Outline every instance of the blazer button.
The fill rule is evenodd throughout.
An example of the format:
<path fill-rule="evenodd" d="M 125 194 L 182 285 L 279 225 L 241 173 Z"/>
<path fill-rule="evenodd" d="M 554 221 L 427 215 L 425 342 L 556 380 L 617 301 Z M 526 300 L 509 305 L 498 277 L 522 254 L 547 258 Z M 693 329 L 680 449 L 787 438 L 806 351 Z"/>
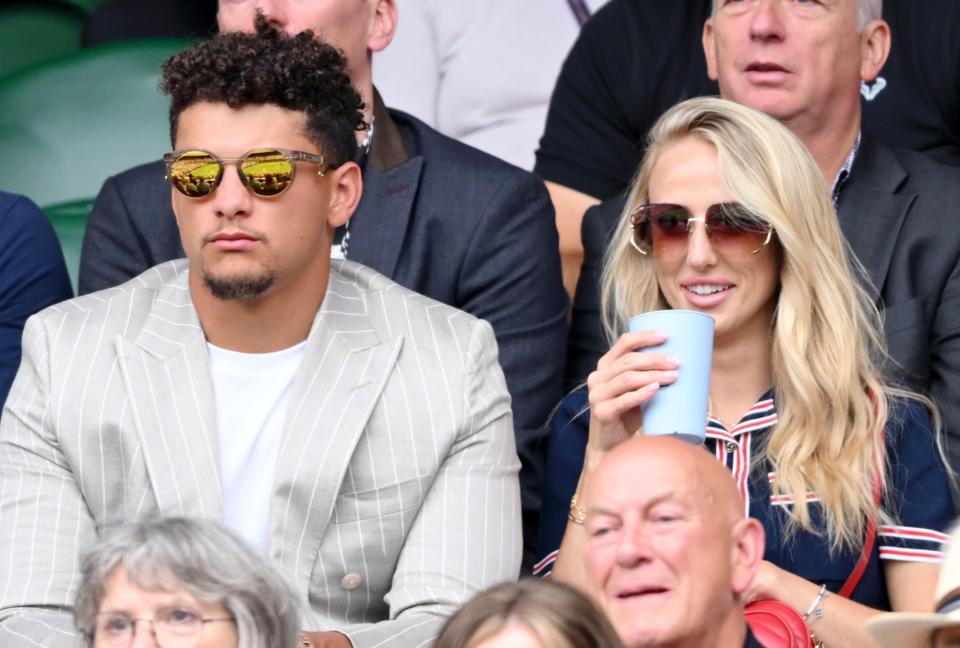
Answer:
<path fill-rule="evenodd" d="M 341 583 L 341 587 L 346 590 L 355 590 L 362 582 L 362 577 L 356 573 L 349 573 L 342 578 Z"/>
<path fill-rule="evenodd" d="M 725 448 L 727 453 L 732 453 L 736 452 L 737 448 L 737 444 L 732 441 L 727 441 L 725 444 Z"/>

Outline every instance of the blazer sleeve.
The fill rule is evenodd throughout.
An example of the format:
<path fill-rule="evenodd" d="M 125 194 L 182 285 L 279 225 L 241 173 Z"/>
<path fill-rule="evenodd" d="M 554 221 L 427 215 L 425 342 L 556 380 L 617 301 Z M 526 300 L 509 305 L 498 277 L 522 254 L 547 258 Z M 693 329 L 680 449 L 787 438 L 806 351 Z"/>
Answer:
<path fill-rule="evenodd" d="M 602 323 L 600 307 L 600 284 L 605 253 L 625 203 L 625 197 L 621 196 L 592 207 L 586 211 L 581 228 L 581 236 L 584 248 L 584 256 L 573 302 L 564 384 L 566 390 L 572 390 L 585 383 L 588 375 L 597 368 L 598 361 L 610 348 Z"/>
<path fill-rule="evenodd" d="M 447 617 L 475 594 L 495 584 L 518 578 L 521 553 L 520 500 L 517 474 L 519 470 L 511 422 L 510 401 L 497 360 L 496 343 L 488 324 L 475 322 L 471 334 L 466 362 L 468 387 L 463 395 L 465 417 L 412 525 L 395 568 L 391 589 L 384 597 L 390 609 L 390 621 L 341 628 L 357 648 L 380 646 L 428 646 Z"/>
<path fill-rule="evenodd" d="M 929 394 L 940 408 L 943 426 L 947 435 L 947 447 L 950 463 L 954 470 L 960 469 L 960 401 L 957 397 L 960 392 L 960 322 L 960 259 L 956 260 L 940 296 L 930 328 L 929 349 L 930 367 Z M 955 498 L 960 501 L 960 496 L 955 492 Z"/>
<path fill-rule="evenodd" d="M 52 410 L 51 378 L 49 366 L 49 332 L 44 329 L 44 321 L 35 317 L 28 320 L 24 334 L 24 358 L 0 420 L 0 545 L 0 644 L 6 648 L 32 647 L 64 648 L 82 645 L 70 613 L 78 582 L 78 550 L 95 540 L 95 528 L 74 475 L 59 447 Z"/>
<path fill-rule="evenodd" d="M 36 205 L 23 197 L 16 197 L 0 215 L 0 407 L 4 402 L 20 363 L 23 328 L 28 317 L 48 306 L 73 297 L 73 292 L 60 244 L 50 223 Z"/>
<path fill-rule="evenodd" d="M 524 510 L 535 513 L 540 507 L 545 447 L 545 423 L 551 411 L 561 399 L 568 300 L 562 284 L 557 233 L 553 208 L 543 184 L 530 173 L 509 173 L 490 197 L 489 203 L 468 247 L 459 284 L 458 307 L 488 322 L 493 327 L 500 350 L 499 358 L 511 397 L 518 452 L 522 463 L 521 484 Z M 536 528 L 533 524 L 528 537 L 533 542 Z"/>

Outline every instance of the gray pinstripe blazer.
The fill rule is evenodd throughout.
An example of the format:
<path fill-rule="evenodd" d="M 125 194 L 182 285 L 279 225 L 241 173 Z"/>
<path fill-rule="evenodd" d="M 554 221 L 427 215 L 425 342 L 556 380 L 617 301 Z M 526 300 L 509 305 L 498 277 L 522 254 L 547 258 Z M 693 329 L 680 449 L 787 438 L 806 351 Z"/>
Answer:
<path fill-rule="evenodd" d="M 292 582 L 304 608 L 303 628 L 344 630 L 358 647 L 428 645 L 444 617 L 480 589 L 517 575 L 521 552 L 518 470 L 509 401 L 491 328 L 485 322 L 407 290 L 357 263 L 334 262 L 328 292 L 315 320 L 293 390 L 277 464 L 270 511 L 270 557 Z M 24 359 L 0 420 L 0 646 L 76 646 L 69 611 L 78 583 L 78 551 L 95 540 L 100 529 L 129 520 L 164 514 L 221 518 L 216 425 L 205 339 L 189 295 L 185 260 L 157 266 L 125 285 L 53 306 L 28 321 L 24 336 Z"/>

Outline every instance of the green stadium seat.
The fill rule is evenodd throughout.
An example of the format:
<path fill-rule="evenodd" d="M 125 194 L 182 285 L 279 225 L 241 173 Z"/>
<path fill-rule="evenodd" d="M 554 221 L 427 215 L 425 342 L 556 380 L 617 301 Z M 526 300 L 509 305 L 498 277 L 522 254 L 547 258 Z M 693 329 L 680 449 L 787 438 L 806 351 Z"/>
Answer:
<path fill-rule="evenodd" d="M 83 239 L 86 222 L 93 205 L 93 199 L 82 199 L 82 200 L 66 202 L 47 206 L 43 210 L 53 226 L 61 245 L 75 294 L 78 288 L 78 272 Z"/>
<path fill-rule="evenodd" d="M 0 76 L 46 61 L 52 60 L 80 50 L 83 21 L 86 15 L 79 7 L 53 2 L 15 2 L 0 4 Z"/>
<path fill-rule="evenodd" d="M 158 91 L 160 66 L 168 57 L 191 43 L 183 40 L 152 39 L 117 43 L 89 49 L 60 60 L 43 64 L 0 78 L 0 189 L 26 195 L 59 220 L 54 222 L 65 246 L 80 240 L 89 205 L 107 177 L 139 164 L 155 160 L 170 148 L 167 99 Z M 66 250 L 72 274 L 78 266 Z M 71 238 L 78 228 L 81 236 Z"/>

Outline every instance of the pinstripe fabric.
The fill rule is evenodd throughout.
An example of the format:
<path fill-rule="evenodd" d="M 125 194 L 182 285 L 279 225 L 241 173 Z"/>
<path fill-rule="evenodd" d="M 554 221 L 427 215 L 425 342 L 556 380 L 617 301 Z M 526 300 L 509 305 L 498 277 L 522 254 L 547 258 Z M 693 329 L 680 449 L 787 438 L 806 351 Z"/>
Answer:
<path fill-rule="evenodd" d="M 427 646 L 445 616 L 482 587 L 517 576 L 520 557 L 519 488 L 510 406 L 492 331 L 487 323 L 406 290 L 363 266 L 344 261 L 333 264 L 328 292 L 316 318 L 294 385 L 276 470 L 270 513 L 270 553 L 276 565 L 292 582 L 305 608 L 304 629 L 341 629 L 359 646 Z M 221 518 L 216 425 L 205 341 L 187 290 L 185 260 L 159 265 L 125 285 L 57 305 L 30 319 L 24 334 L 24 359 L 0 421 L 0 646 L 76 646 L 68 611 L 77 585 L 77 554 L 104 528 L 123 521 L 168 514 Z M 349 591 L 340 584 L 346 574 L 360 575 L 360 586 Z"/>

